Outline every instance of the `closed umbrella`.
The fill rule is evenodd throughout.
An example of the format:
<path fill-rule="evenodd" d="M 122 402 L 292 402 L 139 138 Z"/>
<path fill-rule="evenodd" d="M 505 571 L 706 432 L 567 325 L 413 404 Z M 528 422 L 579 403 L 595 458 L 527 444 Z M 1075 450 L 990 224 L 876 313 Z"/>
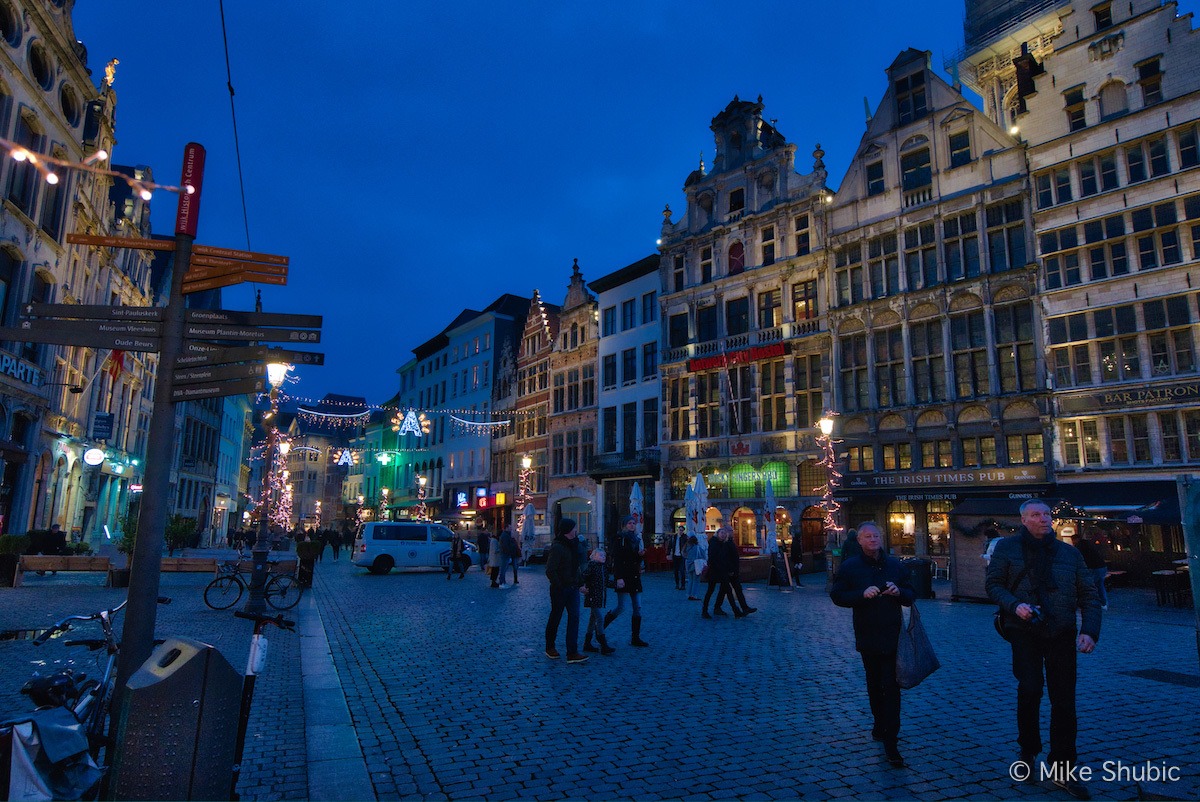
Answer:
<path fill-rule="evenodd" d="M 639 482 L 634 482 L 631 490 L 629 502 L 629 514 L 633 518 L 635 525 L 635 530 L 638 536 L 639 544 L 639 550 L 643 550 L 645 546 L 642 536 L 643 532 L 643 497 Z"/>
<path fill-rule="evenodd" d="M 763 551 L 764 554 L 772 555 L 779 552 L 777 537 L 776 514 L 776 504 L 772 481 L 768 478 L 766 482 L 765 495 L 766 519 L 765 523 L 766 531 L 766 538 Z"/>
<path fill-rule="evenodd" d="M 695 511 L 695 523 L 697 531 L 697 537 L 703 554 L 707 557 L 707 546 L 706 519 L 708 504 L 707 488 L 702 474 L 698 472 L 697 476 L 693 484 Z"/>
<path fill-rule="evenodd" d="M 535 539 L 534 528 L 535 509 L 532 503 L 527 503 L 523 509 L 521 514 L 520 533 L 520 539 L 523 556 L 527 561 L 530 554 L 532 554 Z"/>

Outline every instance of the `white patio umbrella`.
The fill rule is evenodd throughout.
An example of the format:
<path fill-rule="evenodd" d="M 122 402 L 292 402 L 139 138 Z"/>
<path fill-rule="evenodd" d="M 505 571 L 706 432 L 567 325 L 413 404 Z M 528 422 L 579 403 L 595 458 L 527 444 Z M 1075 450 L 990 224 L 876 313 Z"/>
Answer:
<path fill-rule="evenodd" d="M 643 497 L 639 482 L 635 482 L 632 487 L 629 502 L 629 514 L 633 518 L 639 542 L 639 550 L 644 550 L 645 546 L 643 536 L 644 519 L 643 516 Z"/>
<path fill-rule="evenodd" d="M 776 521 L 776 503 L 772 483 L 768 477 L 766 482 L 765 495 L 766 521 L 765 519 L 766 535 L 763 554 L 773 555 L 779 552 Z"/>
<path fill-rule="evenodd" d="M 693 489 L 695 509 L 694 515 L 695 519 L 696 533 L 700 546 L 701 553 L 707 558 L 707 544 L 706 519 L 708 504 L 707 488 L 702 474 L 698 472 L 697 476 L 693 484 Z"/>

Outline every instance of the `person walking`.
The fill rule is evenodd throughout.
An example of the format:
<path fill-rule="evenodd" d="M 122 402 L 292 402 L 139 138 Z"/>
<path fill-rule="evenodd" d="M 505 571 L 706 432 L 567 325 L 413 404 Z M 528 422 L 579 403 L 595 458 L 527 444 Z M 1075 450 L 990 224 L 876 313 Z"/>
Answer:
<path fill-rule="evenodd" d="M 460 580 L 465 578 L 466 571 L 470 564 L 470 558 L 465 553 L 465 542 L 460 531 L 456 530 L 452 534 L 452 539 L 450 559 L 447 571 L 447 580 L 449 580 L 454 572 L 458 572 Z"/>
<path fill-rule="evenodd" d="M 518 574 L 518 564 L 521 558 L 521 549 L 520 545 L 510 529 L 506 528 L 500 536 L 499 549 L 499 569 L 500 587 L 506 587 L 507 566 L 511 565 L 513 578 L 512 587 L 519 585 Z"/>
<path fill-rule="evenodd" d="M 564 517 L 558 523 L 555 536 L 549 551 L 545 572 L 550 584 L 551 611 L 545 628 L 545 655 L 551 659 L 558 659 L 560 655 L 555 646 L 559 627 L 564 610 L 567 616 L 566 638 L 567 660 L 569 664 L 583 663 L 589 657 L 577 651 L 582 573 L 586 559 L 577 538 L 576 521 Z"/>
<path fill-rule="evenodd" d="M 745 598 L 743 587 L 740 581 L 740 551 L 732 540 L 732 529 L 730 529 L 729 534 L 733 564 L 729 579 L 731 606 L 734 593 L 736 594 L 737 600 L 741 607 L 741 617 L 757 612 L 757 608 L 748 605 Z"/>
<path fill-rule="evenodd" d="M 730 582 L 731 577 L 736 569 L 737 552 L 732 540 L 732 529 L 725 526 L 719 528 L 709 542 L 708 557 L 708 588 L 703 600 L 702 619 L 712 619 L 714 615 L 727 616 L 721 607 L 722 603 L 727 597 L 736 617 L 740 618 L 747 614 L 738 608 Z M 720 587 L 711 616 L 708 611 L 708 603 L 717 587 Z"/>
<path fill-rule="evenodd" d="M 999 605 L 1012 651 L 1013 673 L 1017 681 L 1017 720 L 1019 760 L 1031 780 L 1045 775 L 1034 770 L 1043 745 L 1040 732 L 1040 708 L 1044 686 L 1050 701 L 1050 747 L 1047 757 L 1051 781 L 1077 799 L 1090 799 L 1090 792 L 1073 772 L 1077 759 L 1077 719 L 1076 706 L 1077 652 L 1093 653 L 1099 637 L 1103 615 L 1093 573 L 1089 571 L 1079 550 L 1056 539 L 1049 506 L 1041 500 L 1029 499 L 1020 506 L 1022 524 L 1016 533 L 997 542 L 987 568 L 985 585 L 989 598 Z M 1082 618 L 1077 634 L 1077 610 Z"/>
<path fill-rule="evenodd" d="M 503 558 L 500 539 L 499 537 L 492 541 L 487 560 L 486 567 L 490 581 L 490 588 L 499 588 L 504 587 L 500 582 L 503 571 Z"/>
<path fill-rule="evenodd" d="M 901 606 L 911 606 L 915 597 L 907 568 L 897 559 L 882 552 L 882 530 L 873 522 L 866 522 L 858 528 L 857 541 L 863 552 L 842 563 L 834 579 L 830 597 L 837 606 L 852 608 L 855 643 L 864 666 L 869 704 L 874 720 L 871 738 L 884 743 L 886 759 L 893 766 L 902 768 L 905 764 L 897 745 L 901 721 L 900 689 L 896 677 L 896 657 L 903 620 Z"/>
<path fill-rule="evenodd" d="M 698 593 L 699 576 L 695 569 L 695 563 L 700 554 L 698 540 L 695 536 L 688 536 L 687 541 L 687 546 L 685 554 L 686 562 L 686 571 L 688 579 L 687 584 L 687 597 L 689 601 L 694 600 L 700 600 L 696 594 Z"/>
<path fill-rule="evenodd" d="M 328 530 L 327 535 L 328 542 L 331 548 L 334 561 L 338 561 L 343 544 L 344 538 L 335 530 Z"/>
<path fill-rule="evenodd" d="M 479 557 L 479 562 L 481 571 L 487 571 L 490 550 L 492 543 L 492 539 L 490 534 L 486 529 L 481 526 L 477 532 L 476 541 Z"/>
<path fill-rule="evenodd" d="M 616 580 L 617 602 L 616 608 L 605 615 L 603 623 L 605 629 L 618 618 L 623 610 L 627 599 L 631 605 L 631 645 L 638 647 L 646 647 L 650 645 L 641 639 L 642 615 L 640 605 L 640 597 L 642 592 L 641 567 L 644 554 L 636 529 L 636 524 L 633 516 L 627 516 L 623 519 L 622 527 L 615 535 L 613 541 L 613 574 Z"/>
<path fill-rule="evenodd" d="M 583 579 L 584 605 L 589 609 L 589 617 L 582 652 L 589 653 L 599 652 L 606 656 L 613 654 L 616 650 L 610 646 L 605 635 L 603 620 L 603 609 L 606 603 L 607 570 L 605 566 L 606 554 L 602 549 L 597 548 L 592 551 L 584 571 Z M 591 643 L 594 634 L 599 645 L 599 650 Z"/>
<path fill-rule="evenodd" d="M 677 527 L 676 532 L 667 538 L 667 553 L 672 561 L 676 590 L 685 590 L 687 577 L 686 564 L 687 537 L 685 528 L 682 524 Z"/>

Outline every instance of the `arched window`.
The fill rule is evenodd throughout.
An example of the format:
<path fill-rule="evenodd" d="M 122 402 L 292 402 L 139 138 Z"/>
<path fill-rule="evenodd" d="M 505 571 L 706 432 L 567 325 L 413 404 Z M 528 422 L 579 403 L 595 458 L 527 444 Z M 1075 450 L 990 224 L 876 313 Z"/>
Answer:
<path fill-rule="evenodd" d="M 949 552 L 949 540 L 951 535 L 949 524 L 949 514 L 952 507 L 951 501 L 929 501 L 927 505 L 927 513 L 928 553 L 932 556 L 946 556 Z"/>
<path fill-rule="evenodd" d="M 801 527 L 802 549 L 806 556 L 824 552 L 826 537 L 824 529 L 824 522 L 825 514 L 823 508 L 814 505 L 804 509 L 801 516 Z"/>
<path fill-rule="evenodd" d="M 732 526 L 734 533 L 734 541 L 740 547 L 753 547 L 758 546 L 757 527 L 757 519 L 755 514 L 749 507 L 742 507 L 734 512 L 732 519 Z"/>
<path fill-rule="evenodd" d="M 743 271 L 745 263 L 745 252 L 744 245 L 740 242 L 735 242 L 729 247 L 728 254 L 728 275 L 735 275 L 739 274 Z"/>
<path fill-rule="evenodd" d="M 38 179 L 37 168 L 26 160 L 12 165 L 7 190 L 7 198 L 29 217 L 33 214 Z M 29 119 L 25 114 L 18 114 L 13 135 L 13 142 L 31 152 L 37 152 L 40 136 L 33 128 Z"/>
<path fill-rule="evenodd" d="M 1113 81 L 1102 87 L 1099 94 L 1101 118 L 1106 119 L 1128 111 L 1128 94 L 1126 85 L 1119 81 Z"/>

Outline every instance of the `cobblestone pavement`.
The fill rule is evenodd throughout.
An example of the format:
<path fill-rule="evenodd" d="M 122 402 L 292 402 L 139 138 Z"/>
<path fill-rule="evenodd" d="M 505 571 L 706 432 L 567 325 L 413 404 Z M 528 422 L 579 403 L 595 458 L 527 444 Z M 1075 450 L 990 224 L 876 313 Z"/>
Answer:
<path fill-rule="evenodd" d="M 920 609 L 944 667 L 919 688 L 904 692 L 902 746 L 910 767 L 891 769 L 870 737 L 861 664 L 853 651 L 848 610 L 835 609 L 824 594 L 823 577 L 809 576 L 795 593 L 750 586 L 747 596 L 761 610 L 747 619 L 700 620 L 698 602 L 687 602 L 666 573 L 646 576 L 644 649 L 631 648 L 627 613 L 609 629 L 618 654 L 573 667 L 544 657 L 541 638 L 549 603 L 541 566 L 530 567 L 515 590 L 491 590 L 477 569 L 460 581 L 427 572 L 376 576 L 328 559 L 317 568 L 316 600 L 377 799 L 991 799 L 1068 799 L 1048 782 L 1018 786 L 1006 775 L 1015 751 L 1014 687 L 1006 645 L 992 632 L 989 605 L 922 600 Z M 1145 590 L 1116 590 L 1097 653 L 1080 657 L 1080 760 L 1096 772 L 1090 787 L 1098 799 L 1134 799 L 1134 781 L 1106 779 L 1104 761 L 1144 771 L 1147 763 L 1180 767 L 1182 777 L 1156 787 L 1178 799 L 1200 798 L 1199 672 L 1191 611 L 1156 608 Z M 258 685 L 240 791 L 245 799 L 300 799 L 309 797 L 298 637 L 278 633 Z M 62 616 L 118 602 L 123 592 L 101 588 L 99 576 L 27 577 L 24 588 L 0 591 L 0 631 L 43 627 Z M 212 642 L 240 671 L 248 648 L 250 625 L 204 606 L 200 595 L 207 575 L 168 573 L 161 582 L 174 604 L 160 608 L 157 631 Z M 65 659 L 59 643 L 36 649 L 28 640 L 0 641 L 0 713 L 28 709 L 17 689 L 38 662 Z"/>
<path fill-rule="evenodd" d="M 267 664 L 258 681 L 247 735 L 246 754 L 238 790 L 245 800 L 308 799 L 303 703 L 298 676 L 299 640 L 296 634 L 270 631 Z M 0 632 L 44 628 L 68 615 L 88 613 L 116 605 L 124 599 L 126 591 L 104 588 L 102 574 L 63 574 L 41 577 L 27 573 L 23 588 L 0 589 Z M 214 645 L 240 674 L 245 669 L 253 623 L 234 618 L 231 611 L 214 611 L 203 605 L 202 592 L 212 574 L 162 574 L 160 594 L 171 598 L 173 603 L 158 607 L 156 637 L 183 636 Z M 97 676 L 102 669 L 87 650 L 66 648 L 59 639 L 36 648 L 30 639 L 0 641 L 0 719 L 31 709 L 28 698 L 19 693 L 20 686 L 36 670 L 47 674 L 64 663 Z M 118 635 L 124 622 L 123 612 L 117 619 Z"/>
<path fill-rule="evenodd" d="M 609 629 L 618 654 L 574 666 L 544 657 L 542 633 L 548 609 L 547 584 L 539 565 L 523 572 L 519 588 L 494 591 L 476 569 L 464 581 L 435 574 L 394 574 L 378 577 L 328 560 L 318 571 L 318 605 L 378 798 L 484 799 L 840 799 L 996 799 L 1069 798 L 1050 783 L 1016 786 L 1007 773 L 1015 754 L 1015 687 L 1008 648 L 992 630 L 990 605 L 920 601 L 922 614 L 944 667 L 918 688 L 904 692 L 902 746 L 910 767 L 891 769 L 872 740 L 860 662 L 852 646 L 849 611 L 834 608 L 824 593 L 823 577 L 809 576 L 795 593 L 751 586 L 747 597 L 760 611 L 747 619 L 700 620 L 698 602 L 687 602 L 667 574 L 648 575 L 643 605 L 648 649 L 630 648 L 628 612 Z M 1096 771 L 1090 787 L 1099 799 L 1131 799 L 1137 795 L 1132 779 L 1106 781 L 1103 762 L 1178 766 L 1183 776 L 1166 790 L 1180 800 L 1200 797 L 1197 649 L 1190 611 L 1158 610 L 1143 590 L 1115 592 L 1097 653 L 1079 658 L 1080 762 Z M 1149 669 L 1177 673 L 1188 686 L 1128 674 Z M 1043 732 L 1048 732 L 1048 704 L 1043 704 Z"/>

